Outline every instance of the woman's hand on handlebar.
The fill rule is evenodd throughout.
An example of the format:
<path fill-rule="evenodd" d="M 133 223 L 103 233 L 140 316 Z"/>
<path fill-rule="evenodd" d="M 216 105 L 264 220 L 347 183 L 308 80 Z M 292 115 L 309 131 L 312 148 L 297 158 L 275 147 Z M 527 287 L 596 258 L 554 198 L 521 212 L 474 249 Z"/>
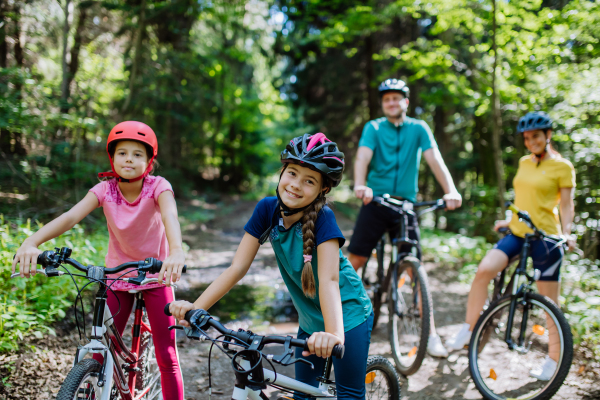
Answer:
<path fill-rule="evenodd" d="M 170 303 L 169 310 L 174 317 L 178 320 L 181 326 L 190 327 L 190 324 L 185 320 L 185 316 L 187 312 L 196 308 L 193 304 L 187 301 L 183 300 L 178 300 L 180 301 L 175 301 Z"/>
<path fill-rule="evenodd" d="M 493 230 L 497 232 L 502 228 L 508 228 L 509 224 L 510 224 L 510 220 L 496 220 L 494 226 Z"/>
<path fill-rule="evenodd" d="M 16 265 L 19 264 L 19 270 L 21 277 L 25 277 L 29 278 L 31 275 L 35 275 L 37 271 L 36 267 L 37 263 L 37 257 L 43 252 L 33 244 L 26 239 L 21 246 L 17 251 L 15 256 L 13 260 L 12 269 L 12 273 L 16 273 Z"/>
<path fill-rule="evenodd" d="M 174 283 L 180 280 L 185 261 L 185 254 L 182 249 L 178 249 L 170 252 L 169 256 L 164 260 L 158 278 L 158 283 L 162 284 L 164 279 L 166 286 L 171 286 L 171 283 Z"/>
<path fill-rule="evenodd" d="M 334 346 L 338 344 L 343 345 L 343 340 L 333 334 L 325 332 L 314 332 L 307 341 L 309 351 L 303 351 L 302 355 L 306 357 L 311 354 L 315 354 L 319 357 L 325 358 L 330 357 Z"/>

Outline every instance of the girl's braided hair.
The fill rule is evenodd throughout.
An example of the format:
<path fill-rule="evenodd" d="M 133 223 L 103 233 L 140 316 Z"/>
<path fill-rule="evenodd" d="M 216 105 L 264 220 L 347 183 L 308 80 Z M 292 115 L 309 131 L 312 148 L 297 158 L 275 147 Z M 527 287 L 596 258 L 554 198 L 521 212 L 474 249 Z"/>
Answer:
<path fill-rule="evenodd" d="M 323 175 L 323 180 L 322 189 L 327 189 L 320 193 L 316 201 L 309 207 L 305 210 L 302 220 L 303 250 L 303 255 L 311 256 L 316 245 L 315 230 L 315 223 L 322 208 L 326 205 L 328 201 L 325 195 L 332 188 L 332 181 L 327 177 Z M 316 295 L 316 285 L 313 273 L 312 265 L 310 261 L 304 263 L 301 278 L 303 293 L 308 297 L 313 299 Z"/>

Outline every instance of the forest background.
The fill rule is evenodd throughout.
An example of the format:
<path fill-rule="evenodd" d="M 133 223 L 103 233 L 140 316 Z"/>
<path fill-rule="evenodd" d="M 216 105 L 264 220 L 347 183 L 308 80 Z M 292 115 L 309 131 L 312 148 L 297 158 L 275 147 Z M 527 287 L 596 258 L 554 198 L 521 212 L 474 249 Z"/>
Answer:
<path fill-rule="evenodd" d="M 199 196 L 214 202 L 223 193 L 256 197 L 274 191 L 280 149 L 289 137 L 322 131 L 342 147 L 348 160 L 346 179 L 337 200 L 351 201 L 352 163 L 364 123 L 382 115 L 376 85 L 387 77 L 404 79 L 411 89 L 409 115 L 426 121 L 432 129 L 443 156 L 465 201 L 460 211 L 437 215 L 432 225 L 449 233 L 496 240 L 490 226 L 504 212 L 502 199 L 512 199 L 511 183 L 525 146 L 515 130 L 518 119 L 528 111 L 545 110 L 556 122 L 553 145 L 574 164 L 577 174 L 575 231 L 582 254 L 572 259 L 574 280 L 580 280 L 577 297 L 580 301 L 581 337 L 600 345 L 600 288 L 598 268 L 600 245 L 600 3 L 587 0 L 311 0 L 247 1 L 225 0 L 121 0 L 99 1 L 47 0 L 0 0 L 0 212 L 3 216 L 1 238 L 6 261 L 17 244 L 10 231 L 25 235 L 31 227 L 27 220 L 45 222 L 71 207 L 97 182 L 96 173 L 110 169 L 104 144 L 111 127 L 123 120 L 139 120 L 151 125 L 159 137 L 159 174 L 171 181 L 180 200 Z M 423 199 L 436 199 L 443 194 L 429 171 L 420 174 L 419 187 Z M 89 232 L 103 218 L 97 211 L 86 221 Z M 1 305 L 18 313 L 6 295 Z"/>

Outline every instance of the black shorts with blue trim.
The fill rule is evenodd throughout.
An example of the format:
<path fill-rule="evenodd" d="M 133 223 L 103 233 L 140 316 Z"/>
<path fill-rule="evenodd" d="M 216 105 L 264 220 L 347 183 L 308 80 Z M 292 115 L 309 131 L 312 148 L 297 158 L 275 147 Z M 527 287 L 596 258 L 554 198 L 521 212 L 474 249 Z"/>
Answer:
<path fill-rule="evenodd" d="M 530 257 L 532 258 L 534 268 L 541 271 L 540 281 L 560 281 L 560 268 L 562 264 L 564 253 L 563 247 L 550 240 L 535 239 L 531 241 Z M 526 239 L 510 234 L 500 240 L 494 247 L 494 248 L 502 251 L 511 259 L 519 255 Z"/>

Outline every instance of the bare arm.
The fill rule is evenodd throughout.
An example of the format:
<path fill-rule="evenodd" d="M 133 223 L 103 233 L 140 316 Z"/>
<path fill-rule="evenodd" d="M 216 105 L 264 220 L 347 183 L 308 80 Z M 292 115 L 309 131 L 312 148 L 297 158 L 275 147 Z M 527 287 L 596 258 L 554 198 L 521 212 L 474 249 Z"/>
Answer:
<path fill-rule="evenodd" d="M 574 217 L 574 202 L 573 200 L 574 188 L 560 188 L 560 217 L 562 228 L 562 233 L 569 238 L 567 241 L 567 243 L 569 250 L 573 250 L 576 246 L 576 242 L 574 238 L 571 234 L 572 228 L 572 224 Z"/>
<path fill-rule="evenodd" d="M 228 292 L 232 289 L 235 284 L 245 276 L 260 247 L 259 240 L 246 232 L 236 252 L 231 266 L 220 275 L 202 294 L 193 304 L 185 301 L 179 301 L 171 303 L 170 310 L 173 315 L 179 320 L 182 325 L 188 325 L 183 320 L 187 311 L 194 309 L 202 309 L 207 310 L 211 307 Z"/>
<path fill-rule="evenodd" d="M 443 198 L 446 202 L 447 208 L 451 210 L 460 207 L 462 203 L 462 199 L 455 186 L 451 175 L 437 147 L 433 147 L 422 153 L 437 180 L 442 187 L 445 194 Z"/>
<path fill-rule="evenodd" d="M 84 218 L 96 208 L 98 207 L 98 200 L 95 194 L 89 192 L 85 197 L 68 211 L 45 225 L 37 232 L 25 240 L 17 252 L 12 265 L 12 272 L 14 273 L 16 268 L 16 264 L 20 263 L 20 269 L 21 277 L 30 277 L 30 271 L 34 276 L 36 272 L 37 256 L 42 252 L 37 248 L 42 244 L 59 236 L 69 230 Z"/>
<path fill-rule="evenodd" d="M 160 209 L 162 221 L 165 227 L 166 234 L 169 245 L 169 255 L 164 261 L 157 282 L 162 283 L 164 277 L 167 286 L 171 286 L 171 282 L 176 282 L 180 279 L 185 259 L 185 255 L 182 246 L 182 238 L 180 225 L 178 219 L 178 215 L 176 203 L 172 191 L 165 191 L 158 196 L 158 202 Z"/>
<path fill-rule="evenodd" d="M 358 148 L 354 169 L 354 189 L 356 197 L 363 200 L 363 204 L 368 204 L 372 200 L 373 194 L 372 190 L 365 185 L 367 175 L 368 167 L 371 161 L 373 154 L 373 150 L 366 146 L 362 146 Z"/>
<path fill-rule="evenodd" d="M 320 357 L 329 357 L 333 348 L 336 344 L 343 344 L 345 335 L 343 321 L 343 314 L 339 284 L 339 243 L 338 239 L 332 239 L 317 246 L 318 263 L 319 293 L 319 298 L 325 326 L 325 332 L 315 332 L 310 338 L 308 342 L 310 353 L 313 353 Z"/>

